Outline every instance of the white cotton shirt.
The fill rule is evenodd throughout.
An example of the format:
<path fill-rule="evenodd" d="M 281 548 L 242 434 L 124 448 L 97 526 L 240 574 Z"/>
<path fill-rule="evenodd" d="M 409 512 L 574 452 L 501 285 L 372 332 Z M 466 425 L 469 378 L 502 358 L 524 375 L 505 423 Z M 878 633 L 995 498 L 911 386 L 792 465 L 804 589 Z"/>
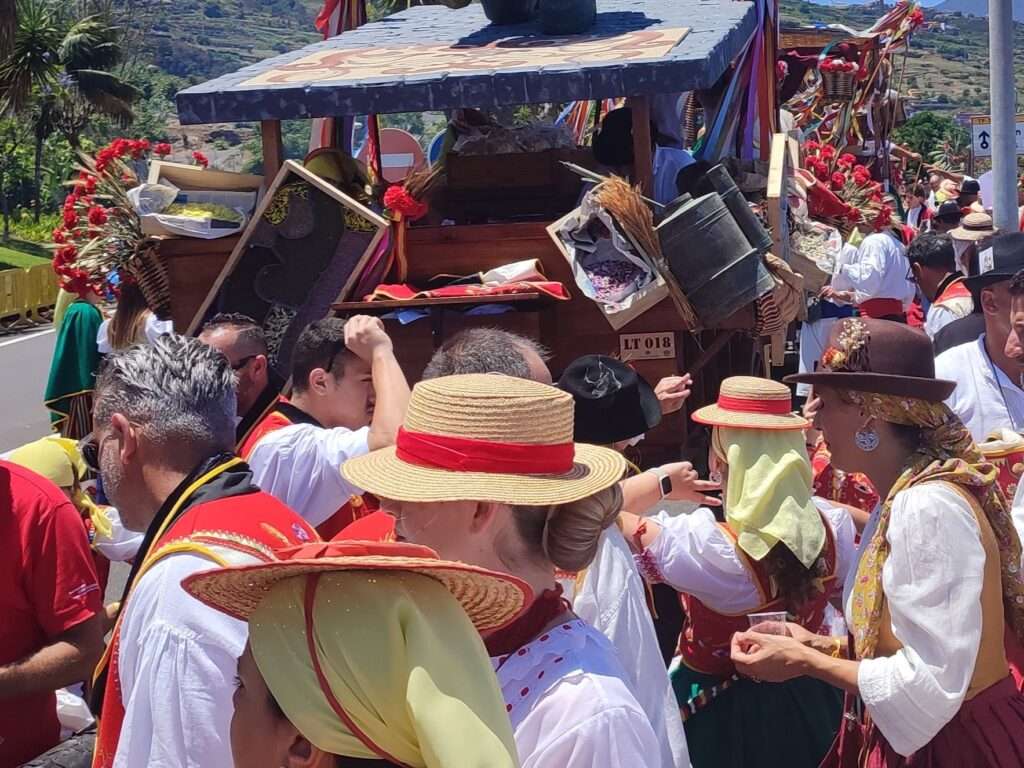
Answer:
<path fill-rule="evenodd" d="M 237 661 L 247 640 L 247 625 L 204 605 L 184 591 L 180 582 L 191 574 L 216 567 L 213 561 L 195 554 L 183 553 L 165 557 L 140 578 L 126 605 L 120 631 L 118 668 L 125 714 L 113 768 L 223 768 L 232 764 L 229 734 Z"/>
<path fill-rule="evenodd" d="M 982 623 L 981 596 L 985 558 L 978 523 L 968 502 L 950 484 L 936 482 L 919 484 L 894 496 L 887 536 L 891 551 L 882 568 L 882 584 L 892 621 L 892 632 L 904 647 L 892 656 L 861 660 L 858 673 L 858 689 L 873 721 L 896 752 L 905 757 L 928 744 L 959 711 L 972 678 L 980 646 Z M 862 550 L 871 539 L 878 524 L 880 505 L 872 514 L 862 536 Z M 849 616 L 856 568 L 850 569 L 843 601 Z"/>
<path fill-rule="evenodd" d="M 626 675 L 609 641 L 599 632 L 581 620 L 574 619 L 549 631 L 509 656 L 492 659 L 509 714 L 522 768 L 594 768 L 640 766 L 647 768 L 663 768 L 659 743 L 645 712 L 630 691 Z"/>
<path fill-rule="evenodd" d="M 902 303 L 904 311 L 910 306 L 916 294 L 916 285 L 907 278 L 909 266 L 904 247 L 894 236 L 883 231 L 866 236 L 858 247 L 856 259 L 849 263 L 838 264 L 831 285 L 836 291 L 853 291 L 856 305 L 871 299 L 897 299 Z"/>
<path fill-rule="evenodd" d="M 144 343 L 151 344 L 162 335 L 173 333 L 173 322 L 160 320 L 150 311 L 146 316 L 143 328 Z M 109 333 L 110 319 L 105 319 L 101 323 L 97 332 L 97 341 L 98 351 L 102 354 L 110 354 L 113 350 L 110 341 Z"/>
<path fill-rule="evenodd" d="M 984 442 L 989 434 L 1005 428 L 1017 431 L 1024 430 L 1024 391 L 991 362 L 984 346 L 986 338 L 984 334 L 976 341 L 952 347 L 935 358 L 935 378 L 956 381 L 956 388 L 945 402 L 967 427 L 976 443 Z"/>
<path fill-rule="evenodd" d="M 754 577 L 748 569 L 733 540 L 716 521 L 712 510 L 701 507 L 691 514 L 672 517 L 662 512 L 652 518 L 664 528 L 644 552 L 657 568 L 660 580 L 677 590 L 694 596 L 713 611 L 728 615 L 741 615 L 762 606 L 763 600 Z M 815 496 L 813 501 L 831 527 L 835 537 L 837 552 L 836 582 L 843 584 L 856 552 L 854 523 L 845 509 Z"/>
<path fill-rule="evenodd" d="M 328 520 L 354 496 L 362 492 L 344 480 L 339 469 L 345 461 L 368 453 L 369 426 L 354 431 L 341 427 L 329 429 L 310 424 L 293 424 L 268 433 L 257 442 L 247 459 L 256 485 L 294 510 L 311 526 L 316 527 Z"/>
<path fill-rule="evenodd" d="M 689 768 L 690 762 L 685 735 L 676 698 L 671 686 L 647 603 L 645 584 L 636 567 L 628 544 L 618 526 L 611 526 L 602 533 L 595 559 L 584 574 L 582 585 L 572 600 L 574 613 L 608 638 L 614 648 L 626 674 L 631 690 L 648 718 L 660 744 L 661 764 L 667 768 Z"/>

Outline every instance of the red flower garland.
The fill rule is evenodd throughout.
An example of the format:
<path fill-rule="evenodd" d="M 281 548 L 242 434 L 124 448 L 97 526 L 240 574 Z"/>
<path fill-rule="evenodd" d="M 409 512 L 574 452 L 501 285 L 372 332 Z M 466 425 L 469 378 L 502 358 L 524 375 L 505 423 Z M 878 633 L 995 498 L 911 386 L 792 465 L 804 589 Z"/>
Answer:
<path fill-rule="evenodd" d="M 426 215 L 429 210 L 429 206 L 415 198 L 401 185 L 391 185 L 385 193 L 383 200 L 385 206 L 390 210 L 400 214 L 410 221 L 415 221 Z"/>

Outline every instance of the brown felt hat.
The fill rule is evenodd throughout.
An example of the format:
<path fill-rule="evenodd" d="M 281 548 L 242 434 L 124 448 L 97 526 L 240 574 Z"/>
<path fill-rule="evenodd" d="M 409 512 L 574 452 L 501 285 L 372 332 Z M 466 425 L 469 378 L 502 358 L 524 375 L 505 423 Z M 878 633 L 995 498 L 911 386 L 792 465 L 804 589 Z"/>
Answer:
<path fill-rule="evenodd" d="M 935 378 L 933 347 L 927 335 L 902 323 L 868 318 L 852 318 L 839 321 L 834 325 L 818 371 L 788 376 L 783 380 L 789 383 L 806 383 L 815 386 L 827 387 L 941 402 L 949 396 L 955 387 L 955 382 Z"/>

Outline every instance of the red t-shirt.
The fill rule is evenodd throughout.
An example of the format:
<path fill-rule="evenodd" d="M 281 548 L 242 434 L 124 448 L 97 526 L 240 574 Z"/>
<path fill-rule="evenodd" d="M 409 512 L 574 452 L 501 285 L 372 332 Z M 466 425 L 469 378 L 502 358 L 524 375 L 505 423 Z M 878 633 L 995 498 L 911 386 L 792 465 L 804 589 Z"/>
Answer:
<path fill-rule="evenodd" d="M 100 612 L 104 605 L 86 535 L 78 511 L 53 483 L 26 469 L 0 460 L 0 666 L 19 661 L 46 646 L 63 633 Z M 21 765 L 58 743 L 60 727 L 56 714 L 56 697 L 53 691 L 16 698 L 0 699 L 0 767 Z"/>

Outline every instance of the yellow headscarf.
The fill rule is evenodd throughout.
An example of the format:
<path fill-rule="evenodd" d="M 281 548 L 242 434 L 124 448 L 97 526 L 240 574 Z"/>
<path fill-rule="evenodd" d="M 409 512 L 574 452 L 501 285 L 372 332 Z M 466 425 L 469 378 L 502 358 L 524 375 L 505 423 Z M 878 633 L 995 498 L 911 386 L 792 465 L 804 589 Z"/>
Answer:
<path fill-rule="evenodd" d="M 812 473 L 801 430 L 773 430 L 719 427 L 713 430 L 712 443 L 716 455 L 728 464 L 728 476 L 724 499 L 726 520 L 736 534 L 739 547 L 756 561 L 763 559 L 775 544 L 781 541 L 805 567 L 810 568 L 821 553 L 826 539 L 826 532 L 819 512 L 811 500 Z"/>
<path fill-rule="evenodd" d="M 76 441 L 56 436 L 48 436 L 22 446 L 14 450 L 9 457 L 11 462 L 35 472 L 62 488 L 71 490 L 72 501 L 81 513 L 89 516 L 97 533 L 109 538 L 113 530 L 110 521 L 103 512 L 82 489 L 79 481 L 85 476 L 87 469 Z"/>
<path fill-rule="evenodd" d="M 269 688 L 288 720 L 313 744 L 327 753 L 365 759 L 386 759 L 416 768 L 515 768 L 518 764 L 511 727 L 490 661 L 477 631 L 452 595 L 440 583 L 427 576 L 409 572 L 350 572 L 294 577 L 275 584 L 249 619 L 251 652 Z M 323 679 L 354 729 L 336 712 L 320 684 L 309 646 L 314 646 Z M 373 750 L 352 731 L 357 730 L 379 750 Z M 314 635 L 310 644 L 306 626 Z"/>

